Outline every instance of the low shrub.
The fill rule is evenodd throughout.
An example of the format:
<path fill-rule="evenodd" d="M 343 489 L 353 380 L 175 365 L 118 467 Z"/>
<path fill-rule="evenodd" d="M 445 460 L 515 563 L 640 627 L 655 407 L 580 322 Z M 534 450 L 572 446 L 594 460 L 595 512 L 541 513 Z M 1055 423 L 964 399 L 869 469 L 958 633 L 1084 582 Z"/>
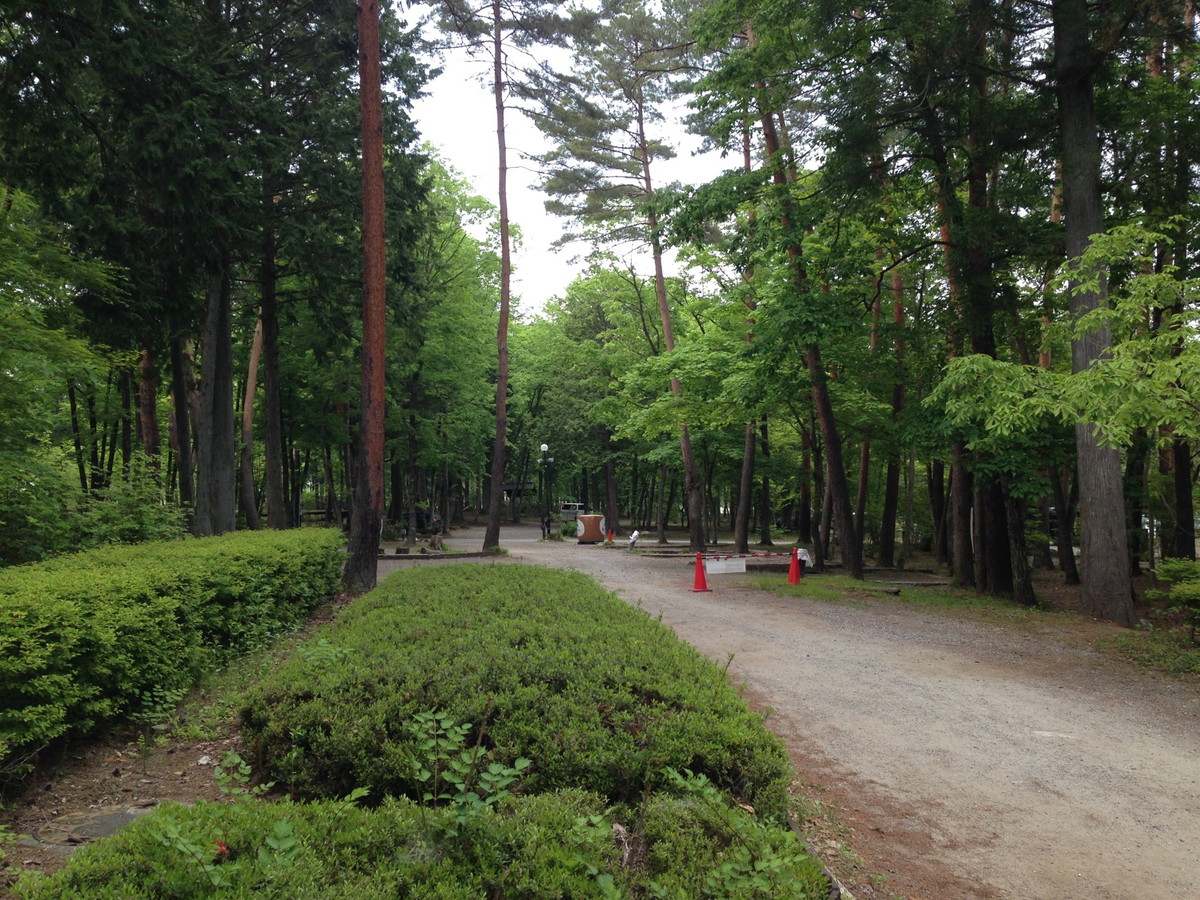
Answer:
<path fill-rule="evenodd" d="M 137 714 L 147 705 L 180 692 L 232 654 L 262 645 L 273 635 L 296 624 L 314 605 L 337 589 L 342 561 L 340 532 L 308 529 L 302 531 L 241 533 L 203 539 L 103 548 L 31 565 L 0 570 L 0 772 L 13 760 L 69 733 L 84 734 L 104 722 Z"/>
<path fill-rule="evenodd" d="M 243 731 L 264 776 L 302 797 L 339 797 L 360 784 L 375 795 L 421 796 L 422 729 L 414 726 L 417 714 L 433 710 L 474 726 L 467 742 L 487 748 L 491 759 L 508 766 L 522 756 L 534 760 L 523 789 L 535 793 L 582 786 L 616 802 L 631 802 L 662 783 L 664 768 L 691 769 L 770 816 L 783 817 L 789 770 L 783 748 L 747 707 L 721 671 L 661 625 L 577 573 L 514 565 L 488 566 L 469 564 L 399 572 L 348 608 L 305 652 L 298 653 L 250 694 L 241 714 Z"/>
<path fill-rule="evenodd" d="M 688 773 L 669 772 L 676 791 L 653 793 L 640 810 L 640 837 L 645 849 L 645 876 L 657 886 L 659 896 L 677 898 L 720 898 L 726 900 L 763 897 L 775 900 L 798 900 L 829 897 L 829 880 L 819 861 L 809 855 L 795 831 L 763 822 L 730 803 L 706 778 Z"/>
<path fill-rule="evenodd" d="M 1114 651 L 1119 655 L 1139 665 L 1175 676 L 1193 679 L 1200 675 L 1200 642 L 1196 639 L 1200 626 L 1200 562 L 1188 559 L 1167 558 L 1159 561 L 1155 574 L 1157 586 L 1144 592 L 1143 599 L 1149 604 L 1146 613 L 1148 619 L 1138 628 L 1101 638 L 1097 643 L 1098 647 Z"/>
<path fill-rule="evenodd" d="M 139 451 L 132 455 L 129 473 L 102 489 L 90 493 L 80 506 L 80 519 L 77 526 L 76 544 L 79 550 L 114 544 L 135 544 L 154 541 L 175 541 L 187 536 L 184 509 L 165 500 L 161 479 L 156 477 L 157 463 Z"/>
<path fill-rule="evenodd" d="M 1147 627 L 1123 631 L 1103 637 L 1096 642 L 1099 649 L 1113 651 L 1119 656 L 1148 669 L 1187 679 L 1200 679 L 1200 648 L 1183 627 L 1160 626 L 1151 624 Z"/>
<path fill-rule="evenodd" d="M 350 803 L 331 801 L 309 804 L 249 802 L 231 804 L 203 803 L 187 808 L 168 803 L 97 845 L 82 849 L 65 869 L 48 878 L 25 878 L 14 887 L 15 896 L 32 900 L 56 898 L 200 898 L 219 891 L 223 897 L 334 898 L 475 898 L 496 896 L 547 897 L 582 897 L 596 894 L 589 867 L 607 867 L 615 853 L 600 836 L 575 830 L 573 824 L 579 817 L 603 811 L 599 798 L 577 793 L 508 804 L 484 812 L 468 831 L 450 835 L 445 830 L 448 811 L 423 808 L 407 800 L 390 800 L 376 810 L 364 810 Z"/>
<path fill-rule="evenodd" d="M 1180 616 L 1184 625 L 1187 629 L 1190 643 L 1196 644 L 1197 630 L 1200 625 L 1200 563 L 1195 560 L 1176 558 L 1168 558 L 1160 561 L 1157 575 L 1171 584 L 1165 596 L 1168 602 L 1169 612 Z"/>
<path fill-rule="evenodd" d="M 72 551 L 110 544 L 123 544 L 180 539 L 186 535 L 183 509 L 165 501 L 160 481 L 152 473 L 152 460 L 136 451 L 130 461 L 130 470 L 107 487 L 81 495 L 77 476 L 71 478 L 74 462 L 49 449 L 33 457 L 7 455 L 0 466 L 0 567 L 30 563 Z"/>
<path fill-rule="evenodd" d="M 201 803 L 189 808 L 168 803 L 111 837 L 79 851 L 64 869 L 49 877 L 25 876 L 12 890 L 22 900 L 88 897 L 97 900 L 184 900 L 220 894 L 232 898 L 405 898 L 429 900 L 626 898 L 785 900 L 828 898 L 831 886 L 790 830 L 766 827 L 711 788 L 682 778 L 683 795 L 652 795 L 643 814 L 606 808 L 606 799 L 580 789 L 532 796 L 505 795 L 497 804 L 479 810 L 465 825 L 455 821 L 453 811 L 393 798 L 371 811 L 346 801 Z"/>
<path fill-rule="evenodd" d="M 30 563 L 63 551 L 76 537 L 79 516 L 74 507 L 78 494 L 78 484 L 70 479 L 65 468 L 24 454 L 6 454 L 0 457 L 0 567 Z"/>

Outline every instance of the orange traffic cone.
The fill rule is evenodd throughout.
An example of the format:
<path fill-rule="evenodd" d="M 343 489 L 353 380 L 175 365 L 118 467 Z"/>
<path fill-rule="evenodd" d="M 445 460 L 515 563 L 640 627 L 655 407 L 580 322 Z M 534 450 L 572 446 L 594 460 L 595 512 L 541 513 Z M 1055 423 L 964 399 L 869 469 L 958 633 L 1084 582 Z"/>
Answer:
<path fill-rule="evenodd" d="M 694 583 L 692 590 L 694 592 L 710 592 L 711 590 L 707 585 L 705 571 L 701 553 L 697 552 L 696 557 Z"/>
<path fill-rule="evenodd" d="M 788 577 L 788 585 L 797 585 L 801 581 L 802 575 L 797 548 L 791 549 Z"/>

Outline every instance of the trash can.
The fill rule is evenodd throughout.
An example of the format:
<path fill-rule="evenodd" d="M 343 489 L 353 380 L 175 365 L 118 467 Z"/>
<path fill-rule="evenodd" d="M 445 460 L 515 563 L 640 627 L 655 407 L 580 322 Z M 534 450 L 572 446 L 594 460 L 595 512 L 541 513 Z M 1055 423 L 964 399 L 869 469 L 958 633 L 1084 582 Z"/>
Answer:
<path fill-rule="evenodd" d="M 596 514 L 577 515 L 577 523 L 578 543 L 583 544 L 599 543 L 604 541 L 604 536 L 601 527 L 603 516 Z"/>

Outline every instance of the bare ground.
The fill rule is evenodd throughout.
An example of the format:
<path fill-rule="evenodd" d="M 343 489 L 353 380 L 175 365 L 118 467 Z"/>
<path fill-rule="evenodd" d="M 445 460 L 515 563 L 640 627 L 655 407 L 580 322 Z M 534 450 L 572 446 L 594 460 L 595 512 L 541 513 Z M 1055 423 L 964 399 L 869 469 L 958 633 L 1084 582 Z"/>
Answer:
<path fill-rule="evenodd" d="M 629 602 L 642 607 L 729 671 L 789 749 L 808 808 L 813 846 L 858 900 L 905 897 L 911 900 L 1108 900 L 1115 897 L 1160 900 L 1200 897 L 1200 687 L 1143 673 L 1091 649 L 1111 626 L 1067 616 L 993 617 L 916 608 L 894 598 L 874 596 L 834 603 L 784 598 L 751 586 L 744 575 L 710 576 L 711 593 L 693 592 L 694 566 L 690 559 L 654 559 L 603 546 L 539 540 L 538 528 L 505 527 L 501 538 L 511 561 L 573 568 L 592 575 Z M 106 832 L 164 800 L 217 799 L 211 765 L 238 742 L 231 731 L 198 743 L 166 736 L 152 753 L 140 756 L 130 734 L 115 734 L 47 766 L 4 817 L 15 832 L 30 836 L 8 851 L 10 865 L 51 871 L 78 844 Z M 461 531 L 446 543 L 454 549 L 478 550 L 483 532 Z M 399 566 L 423 564 L 389 559 L 380 566 L 381 577 Z"/>

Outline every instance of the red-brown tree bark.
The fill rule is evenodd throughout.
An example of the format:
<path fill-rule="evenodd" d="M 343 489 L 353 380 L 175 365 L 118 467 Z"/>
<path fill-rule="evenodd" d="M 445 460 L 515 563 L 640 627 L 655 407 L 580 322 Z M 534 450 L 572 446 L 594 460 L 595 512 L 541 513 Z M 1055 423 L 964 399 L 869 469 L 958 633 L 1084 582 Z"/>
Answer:
<path fill-rule="evenodd" d="M 378 0 L 361 0 L 358 10 L 360 67 L 360 99 L 362 146 L 363 242 L 363 338 L 361 356 L 361 393 L 359 416 L 359 453 L 345 584 L 352 590 L 369 590 L 376 585 L 377 557 L 384 505 L 384 450 L 386 295 L 382 110 Z"/>

